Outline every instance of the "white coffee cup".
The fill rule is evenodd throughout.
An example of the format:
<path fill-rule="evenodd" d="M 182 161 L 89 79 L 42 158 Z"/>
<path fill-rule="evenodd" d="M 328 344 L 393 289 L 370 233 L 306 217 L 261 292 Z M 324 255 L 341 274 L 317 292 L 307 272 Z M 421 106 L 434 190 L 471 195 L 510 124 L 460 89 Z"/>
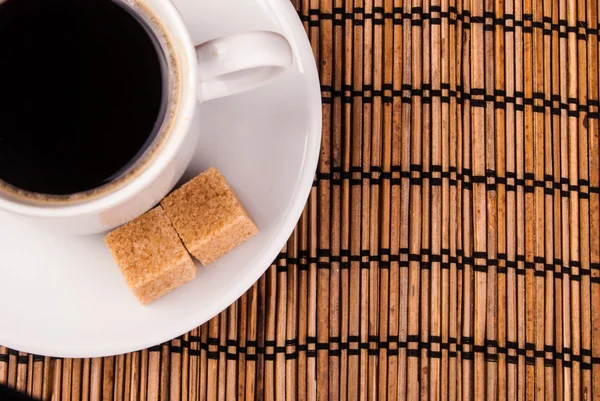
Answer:
<path fill-rule="evenodd" d="M 0 189 L 0 208 L 41 227 L 62 233 L 80 235 L 104 232 L 127 222 L 149 210 L 171 191 L 182 176 L 194 153 L 198 134 L 191 127 L 198 103 L 238 93 L 258 87 L 288 68 L 292 62 L 292 51 L 286 39 L 277 33 L 263 31 L 242 33 L 217 39 L 194 47 L 187 30 L 178 12 L 170 0 L 114 0 L 142 20 L 159 42 L 166 55 L 169 73 L 168 82 L 171 98 L 168 111 L 157 139 L 135 166 L 121 177 L 105 186 L 92 191 L 67 197 L 59 197 Z"/>

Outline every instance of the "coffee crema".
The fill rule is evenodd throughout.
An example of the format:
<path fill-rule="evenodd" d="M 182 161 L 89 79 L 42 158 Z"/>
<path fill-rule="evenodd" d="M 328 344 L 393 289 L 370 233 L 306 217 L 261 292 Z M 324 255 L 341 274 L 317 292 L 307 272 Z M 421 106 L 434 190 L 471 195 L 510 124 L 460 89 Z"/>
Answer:
<path fill-rule="evenodd" d="M 113 0 L 0 0 L 0 181 L 19 192 L 66 196 L 94 190 L 120 178 L 137 163 L 153 143 L 169 110 L 168 60 L 149 26 Z"/>

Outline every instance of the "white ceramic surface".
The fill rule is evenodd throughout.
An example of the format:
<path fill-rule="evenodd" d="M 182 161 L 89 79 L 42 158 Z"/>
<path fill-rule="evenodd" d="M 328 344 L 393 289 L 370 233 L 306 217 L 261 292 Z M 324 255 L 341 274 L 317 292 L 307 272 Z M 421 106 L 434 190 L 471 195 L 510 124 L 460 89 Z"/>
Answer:
<path fill-rule="evenodd" d="M 182 334 L 205 322 L 236 300 L 258 279 L 278 253 L 294 228 L 309 194 L 318 159 L 321 134 L 321 108 L 318 78 L 313 56 L 302 25 L 288 0 L 175 0 L 196 45 L 226 35 L 253 30 L 270 30 L 280 33 L 290 41 L 294 55 L 294 65 L 279 77 L 262 87 L 242 94 L 212 101 L 201 105 L 192 124 L 199 136 L 199 143 L 184 179 L 188 179 L 210 166 L 217 166 L 230 181 L 260 229 L 261 233 L 208 267 L 199 267 L 196 279 L 147 307 L 141 306 L 129 291 L 100 236 L 72 237 L 48 233 L 35 226 L 26 224 L 7 213 L 0 212 L 0 344 L 19 350 L 45 355 L 68 357 L 90 357 L 117 354 L 149 347 Z"/>
<path fill-rule="evenodd" d="M 293 56 L 290 45 L 283 35 L 265 30 L 242 31 L 193 45 L 185 24 L 173 3 L 168 0 L 144 0 L 140 2 L 129 0 L 113 0 L 121 4 L 147 23 L 165 50 L 169 74 L 169 89 L 172 99 L 158 137 L 164 139 L 146 150 L 137 171 L 96 190 L 96 195 L 76 194 L 83 201 L 55 202 L 40 201 L 0 191 L 0 209 L 14 213 L 22 219 L 54 232 L 62 234 L 94 234 L 108 231 L 137 217 L 157 204 L 178 182 L 192 159 L 198 136 L 191 126 L 196 114 L 198 99 L 202 102 L 244 92 L 258 87 L 276 78 L 288 69 L 292 62 Z"/>

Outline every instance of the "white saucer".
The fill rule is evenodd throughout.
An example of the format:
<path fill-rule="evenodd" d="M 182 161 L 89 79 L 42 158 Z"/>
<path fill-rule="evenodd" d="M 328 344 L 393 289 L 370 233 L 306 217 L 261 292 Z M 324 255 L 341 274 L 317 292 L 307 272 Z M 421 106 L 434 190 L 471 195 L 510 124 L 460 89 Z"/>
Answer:
<path fill-rule="evenodd" d="M 244 94 L 203 104 L 195 125 L 200 135 L 199 148 L 185 178 L 190 178 L 210 166 L 217 166 L 232 184 L 260 229 L 260 234 L 208 267 L 199 267 L 197 279 L 147 307 L 140 306 L 128 289 L 100 236 L 88 237 L 57 236 L 25 224 L 11 215 L 0 212 L 0 344 L 18 350 L 44 355 L 67 357 L 92 357 L 119 354 L 149 347 L 176 337 L 205 322 L 226 308 L 244 293 L 261 276 L 284 245 L 299 218 L 311 188 L 319 153 L 321 133 L 321 112 L 320 91 L 314 58 L 304 30 L 292 5 L 286 0 L 223 0 L 217 1 L 175 0 L 189 27 L 194 41 L 200 43 L 219 36 L 256 29 L 277 31 L 287 37 L 294 51 L 295 64 L 291 70 L 264 87 Z"/>

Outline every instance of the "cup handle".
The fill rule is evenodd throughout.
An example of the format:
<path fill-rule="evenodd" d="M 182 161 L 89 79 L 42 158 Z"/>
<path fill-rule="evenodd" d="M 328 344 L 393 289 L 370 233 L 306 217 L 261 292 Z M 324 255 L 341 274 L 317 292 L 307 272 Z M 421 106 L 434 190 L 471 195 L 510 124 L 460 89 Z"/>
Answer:
<path fill-rule="evenodd" d="M 293 57 L 289 42 L 281 35 L 273 32 L 263 31 L 254 31 L 215 39 L 202 44 L 196 47 L 198 62 L 198 100 L 205 101 L 240 93 L 260 86 L 277 76 L 291 65 Z"/>

